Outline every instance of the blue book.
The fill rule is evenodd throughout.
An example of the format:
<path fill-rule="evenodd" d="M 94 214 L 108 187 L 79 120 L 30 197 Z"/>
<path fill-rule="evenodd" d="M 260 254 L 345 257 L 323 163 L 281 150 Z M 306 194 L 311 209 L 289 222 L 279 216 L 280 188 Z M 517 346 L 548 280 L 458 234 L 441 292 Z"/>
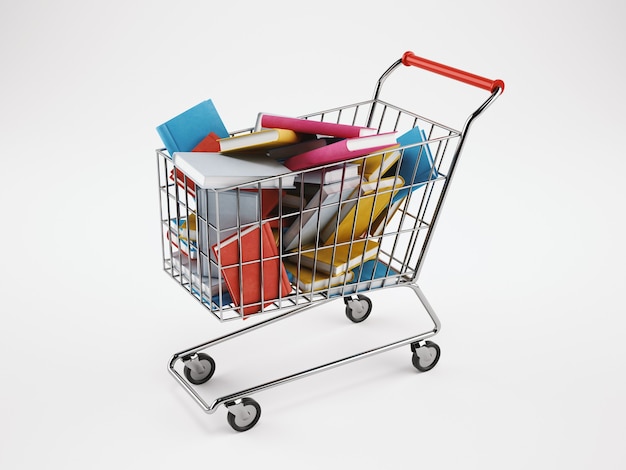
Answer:
<path fill-rule="evenodd" d="M 223 122 L 212 101 L 210 99 L 200 103 L 160 125 L 156 129 L 170 156 L 173 156 L 174 152 L 191 152 L 209 133 L 213 132 L 220 138 L 229 137 L 229 134 Z"/>
<path fill-rule="evenodd" d="M 398 272 L 393 269 L 383 262 L 376 259 L 367 261 L 353 270 L 354 276 L 352 281 L 347 284 L 360 283 L 370 281 L 378 281 L 376 282 L 372 282 L 372 288 L 381 287 L 385 279 L 388 278 L 389 283 L 393 284 L 397 283 L 397 278 Z"/>
<path fill-rule="evenodd" d="M 375 236 L 381 235 L 384 231 L 386 222 L 391 219 L 406 197 L 413 191 L 421 187 L 430 180 L 436 179 L 438 175 L 430 149 L 428 145 L 425 132 L 417 126 L 398 137 L 397 141 L 400 147 L 409 147 L 404 149 L 398 169 L 398 162 L 385 174 L 389 176 L 397 174 L 404 179 L 404 184 L 393 197 L 387 209 L 380 214 L 372 224 L 371 234 Z M 416 144 L 424 143 L 423 145 Z"/>
<path fill-rule="evenodd" d="M 406 187 L 401 188 L 394 196 L 391 202 L 391 205 L 401 200 L 411 192 L 422 186 L 429 180 L 436 179 L 438 175 L 436 169 L 433 168 L 434 162 L 429 146 L 425 144 L 404 149 L 399 171 L 398 174 L 404 179 Z M 425 133 L 421 128 L 416 127 L 396 138 L 401 147 L 422 143 L 427 141 Z M 396 171 L 395 167 L 392 171 Z"/>
<path fill-rule="evenodd" d="M 352 272 L 353 274 L 352 280 L 344 286 L 339 286 L 331 289 L 330 296 L 341 295 L 349 295 L 358 292 L 366 291 L 396 284 L 399 282 L 399 273 L 383 262 L 377 259 L 369 260 L 355 268 Z"/>

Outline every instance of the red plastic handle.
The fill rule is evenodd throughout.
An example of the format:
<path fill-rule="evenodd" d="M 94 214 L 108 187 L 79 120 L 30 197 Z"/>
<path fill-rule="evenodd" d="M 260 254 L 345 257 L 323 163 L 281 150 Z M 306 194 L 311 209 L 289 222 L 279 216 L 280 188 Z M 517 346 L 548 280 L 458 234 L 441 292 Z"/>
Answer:
<path fill-rule="evenodd" d="M 504 92 L 504 82 L 498 79 L 494 80 L 489 79 L 442 64 L 416 56 L 412 51 L 406 51 L 402 57 L 402 63 L 406 66 L 415 66 L 444 76 L 493 92 L 498 88 Z"/>

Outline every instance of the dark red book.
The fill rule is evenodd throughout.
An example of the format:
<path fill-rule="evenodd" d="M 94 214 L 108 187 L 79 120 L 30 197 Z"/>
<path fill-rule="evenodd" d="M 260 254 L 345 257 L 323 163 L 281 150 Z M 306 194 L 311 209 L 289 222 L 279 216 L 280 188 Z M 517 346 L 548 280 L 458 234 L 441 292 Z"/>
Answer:
<path fill-rule="evenodd" d="M 220 152 L 220 145 L 218 141 L 220 137 L 214 132 L 210 132 L 209 134 L 200 141 L 196 147 L 194 147 L 192 151 L 197 152 Z"/>

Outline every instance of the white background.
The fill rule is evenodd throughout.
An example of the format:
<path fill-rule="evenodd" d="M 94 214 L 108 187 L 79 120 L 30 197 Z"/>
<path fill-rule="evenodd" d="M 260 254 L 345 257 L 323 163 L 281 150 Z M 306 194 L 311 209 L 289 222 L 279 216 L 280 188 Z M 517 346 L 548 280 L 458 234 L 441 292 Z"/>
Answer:
<path fill-rule="evenodd" d="M 624 169 L 624 7 L 618 1 L 370 1 L 263 2 L 31 0 L 0 5 L 0 122 L 3 261 L 0 288 L 0 468 L 172 468 L 226 466 L 230 468 L 332 468 L 555 469 L 626 469 L 626 347 L 624 343 Z M 252 431 L 238 434 L 228 426 L 224 407 L 207 416 L 165 371 L 171 354 L 243 326 L 239 323 L 219 323 L 161 271 L 155 148 L 162 146 L 154 127 L 203 100 L 212 97 L 230 131 L 251 126 L 258 111 L 297 115 L 370 98 L 378 76 L 405 51 L 506 82 L 506 91 L 473 126 L 419 283 L 444 323 L 436 339 L 443 351 L 439 365 L 426 375 L 415 372 L 406 347 L 255 395 L 264 413 Z M 420 330 L 420 307 L 408 289 L 391 289 L 372 295 L 374 311 L 366 323 L 355 325 L 346 320 L 339 301 L 244 337 L 215 351 L 218 373 L 201 390 L 207 400 L 368 347 L 369 341 L 397 340 Z M 393 102 L 457 127 L 487 93 L 404 67 L 386 85 Z"/>

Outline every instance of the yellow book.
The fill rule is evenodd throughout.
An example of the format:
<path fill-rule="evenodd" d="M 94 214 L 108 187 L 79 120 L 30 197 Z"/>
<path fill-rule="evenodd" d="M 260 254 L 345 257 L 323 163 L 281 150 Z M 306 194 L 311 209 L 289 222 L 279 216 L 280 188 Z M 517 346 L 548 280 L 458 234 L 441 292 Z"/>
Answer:
<path fill-rule="evenodd" d="M 265 129 L 258 131 L 220 139 L 218 141 L 220 152 L 227 154 L 231 152 L 239 153 L 244 152 L 261 150 L 274 148 L 296 143 L 300 141 L 300 137 L 296 132 L 286 129 Z"/>
<path fill-rule="evenodd" d="M 303 292 L 307 293 L 315 291 L 327 290 L 329 288 L 351 282 L 354 277 L 353 271 L 349 271 L 336 276 L 331 276 L 316 269 L 315 277 L 312 270 L 304 266 L 300 265 L 299 270 L 297 264 L 292 262 L 284 262 L 284 266 L 293 277 L 294 281 Z"/>
<path fill-rule="evenodd" d="M 387 226 L 394 217 L 398 211 L 398 210 L 407 197 L 405 196 L 397 201 L 391 203 L 386 209 L 382 211 L 372 223 L 372 227 L 370 231 L 370 236 L 379 236 L 383 234 Z"/>
<path fill-rule="evenodd" d="M 326 225 L 321 233 L 320 239 L 324 241 L 323 245 L 328 246 L 333 244 L 362 238 L 376 219 L 387 207 L 395 194 L 404 184 L 404 180 L 400 177 L 392 176 L 368 183 L 362 183 L 359 187 L 342 206 L 337 216 Z"/>
<path fill-rule="evenodd" d="M 342 243 L 335 246 L 329 246 L 317 247 L 311 246 L 303 247 L 300 260 L 300 265 L 327 274 L 334 276 L 338 276 L 347 272 L 367 261 L 376 258 L 379 250 L 379 243 L 373 240 L 366 240 L 365 239 L 355 241 L 351 243 Z"/>
<path fill-rule="evenodd" d="M 191 212 L 187 218 L 175 219 L 170 220 L 173 228 L 175 227 L 177 221 L 178 228 L 177 233 L 178 237 L 182 240 L 187 240 L 187 234 L 192 241 L 196 241 L 197 237 L 196 218 L 196 214 Z"/>
<path fill-rule="evenodd" d="M 399 144 L 390 148 L 390 150 L 383 153 L 379 153 L 365 157 L 363 160 L 361 174 L 364 181 L 370 182 L 378 180 L 383 175 L 398 161 L 401 155 L 400 151 L 396 150 L 399 146 Z"/>

